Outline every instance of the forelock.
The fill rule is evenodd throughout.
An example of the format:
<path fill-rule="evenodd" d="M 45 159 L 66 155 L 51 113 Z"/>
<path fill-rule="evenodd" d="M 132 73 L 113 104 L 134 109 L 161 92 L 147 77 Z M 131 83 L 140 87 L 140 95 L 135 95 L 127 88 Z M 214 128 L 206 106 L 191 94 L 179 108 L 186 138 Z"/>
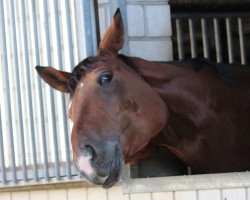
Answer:
<path fill-rule="evenodd" d="M 81 77 L 86 75 L 87 71 L 88 72 L 96 66 L 95 64 L 100 61 L 104 61 L 105 58 L 101 56 L 92 56 L 94 57 L 89 57 L 80 62 L 74 69 L 73 68 L 72 74 L 68 85 L 70 92 L 71 97 L 73 95 L 76 88 L 78 82 L 81 78 Z"/>

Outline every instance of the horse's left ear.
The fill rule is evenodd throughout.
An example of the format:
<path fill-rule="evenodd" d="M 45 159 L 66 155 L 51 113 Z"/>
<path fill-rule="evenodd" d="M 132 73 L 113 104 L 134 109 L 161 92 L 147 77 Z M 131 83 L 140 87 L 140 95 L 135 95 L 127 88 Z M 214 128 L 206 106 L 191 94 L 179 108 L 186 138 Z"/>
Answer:
<path fill-rule="evenodd" d="M 48 84 L 52 87 L 59 91 L 63 93 L 68 93 L 70 92 L 68 86 L 69 80 L 70 82 L 71 73 L 60 71 L 52 67 L 45 67 L 37 66 L 36 69 L 41 78 Z"/>
<path fill-rule="evenodd" d="M 116 56 L 118 52 L 122 47 L 124 42 L 124 29 L 123 22 L 121 14 L 119 7 L 113 17 L 111 24 L 105 33 L 101 40 L 97 54 L 99 55 L 103 55 Z"/>

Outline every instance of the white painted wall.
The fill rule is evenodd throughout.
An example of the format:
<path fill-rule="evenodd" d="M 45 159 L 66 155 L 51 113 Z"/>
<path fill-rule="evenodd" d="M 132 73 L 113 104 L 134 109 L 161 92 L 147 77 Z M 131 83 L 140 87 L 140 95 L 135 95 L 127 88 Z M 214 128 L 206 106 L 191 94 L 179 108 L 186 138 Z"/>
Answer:
<path fill-rule="evenodd" d="M 127 19 L 123 20 L 125 24 L 127 20 L 128 32 L 128 42 L 128 51 L 129 55 L 141 57 L 145 59 L 157 61 L 168 61 L 173 59 L 172 47 L 172 43 L 171 39 L 172 33 L 170 17 L 170 8 L 168 4 L 168 0 L 148 0 L 144 1 L 140 0 L 126 0 L 126 11 Z M 110 19 L 111 19 L 116 9 L 113 5 L 114 0 L 110 1 L 110 5 L 108 0 L 99 0 L 100 6 L 99 10 L 99 14 L 101 29 L 101 36 L 103 34 L 110 23 Z"/>
<path fill-rule="evenodd" d="M 128 26 L 129 46 L 130 56 L 136 56 L 141 57 L 149 60 L 160 61 L 165 61 L 172 60 L 172 43 L 171 39 L 172 33 L 170 17 L 170 8 L 168 4 L 168 0 L 163 1 L 161 0 L 145 1 L 131 0 L 127 0 L 127 18 Z"/>

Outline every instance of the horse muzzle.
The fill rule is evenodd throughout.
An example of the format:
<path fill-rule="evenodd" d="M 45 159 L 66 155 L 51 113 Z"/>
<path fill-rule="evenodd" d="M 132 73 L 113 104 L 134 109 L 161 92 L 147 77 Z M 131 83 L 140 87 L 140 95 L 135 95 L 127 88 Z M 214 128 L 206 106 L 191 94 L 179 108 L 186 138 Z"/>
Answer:
<path fill-rule="evenodd" d="M 108 188 L 112 187 L 115 183 L 119 181 L 123 170 L 124 162 L 121 149 L 119 144 L 112 142 L 110 142 L 103 147 L 99 148 L 98 145 L 85 145 L 84 148 L 80 148 L 79 151 L 76 163 L 76 167 L 81 176 L 85 178 L 94 184 L 98 185 L 102 185 L 103 188 Z"/>

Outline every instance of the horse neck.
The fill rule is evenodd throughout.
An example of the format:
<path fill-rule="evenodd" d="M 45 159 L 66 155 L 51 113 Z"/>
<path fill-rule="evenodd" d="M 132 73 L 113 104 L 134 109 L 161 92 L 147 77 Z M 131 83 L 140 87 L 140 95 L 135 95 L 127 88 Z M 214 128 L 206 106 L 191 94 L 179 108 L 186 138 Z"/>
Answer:
<path fill-rule="evenodd" d="M 156 62 L 151 62 L 140 58 L 134 57 L 129 57 L 129 58 L 133 63 L 136 67 L 137 72 L 143 77 L 146 81 L 159 95 L 166 103 L 166 91 L 164 91 L 164 85 L 171 81 L 171 80 L 179 74 L 176 72 L 174 67 L 168 64 Z M 164 130 L 172 129 L 170 127 L 166 126 Z M 161 138 L 164 137 L 164 133 L 161 137 Z M 165 141 L 160 139 L 159 141 Z"/>
<path fill-rule="evenodd" d="M 178 85 L 180 81 L 192 70 L 187 70 L 187 68 L 179 66 L 178 62 L 169 62 L 165 63 L 153 62 L 148 61 L 138 58 L 130 58 L 137 67 L 137 69 L 140 74 L 152 88 L 156 91 L 166 104 L 168 110 L 170 114 L 170 117 L 165 127 L 162 131 L 156 139 L 155 137 L 154 143 L 170 147 L 176 147 L 181 148 L 183 139 L 188 140 L 195 140 L 197 136 L 195 133 L 196 131 L 195 123 L 197 119 L 192 118 L 187 111 L 191 106 L 194 110 L 201 107 L 196 104 L 195 97 L 186 95 L 185 97 L 180 95 L 186 94 L 186 88 L 183 92 L 183 87 Z M 192 104 L 186 102 L 192 100 Z M 181 104 L 183 109 L 179 109 Z M 185 109 L 185 105 L 187 105 L 188 109 Z M 185 130 L 188 128 L 189 131 Z M 203 117 L 196 115 L 199 117 Z"/>
<path fill-rule="evenodd" d="M 161 87 L 161 86 L 169 81 L 179 73 L 175 70 L 177 69 L 171 65 L 171 62 L 164 63 L 148 61 L 140 58 L 134 57 L 130 57 L 129 59 L 134 63 L 136 67 L 139 74 L 148 82 L 150 86 L 156 88 L 157 86 Z"/>

